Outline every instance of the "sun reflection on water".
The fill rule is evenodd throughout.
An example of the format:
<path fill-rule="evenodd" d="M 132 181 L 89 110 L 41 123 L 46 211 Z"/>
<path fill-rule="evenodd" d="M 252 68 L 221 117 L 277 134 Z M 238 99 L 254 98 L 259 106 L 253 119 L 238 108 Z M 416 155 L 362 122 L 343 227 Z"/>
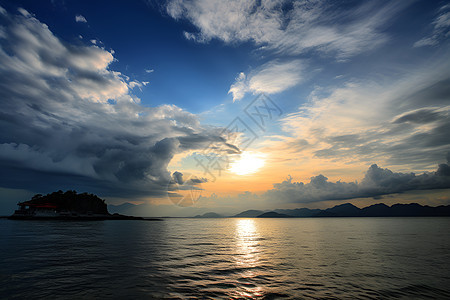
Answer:
<path fill-rule="evenodd" d="M 237 291 L 237 294 L 241 297 L 258 297 L 263 295 L 263 291 L 261 287 L 255 285 L 254 278 L 260 275 L 258 268 L 260 264 L 260 259 L 261 251 L 259 243 L 260 237 L 255 221 L 251 219 L 240 219 L 236 221 L 236 230 L 235 234 L 236 238 L 236 253 L 235 258 L 237 266 L 242 269 L 240 276 L 241 276 L 240 280 L 243 285 L 243 290 Z"/>

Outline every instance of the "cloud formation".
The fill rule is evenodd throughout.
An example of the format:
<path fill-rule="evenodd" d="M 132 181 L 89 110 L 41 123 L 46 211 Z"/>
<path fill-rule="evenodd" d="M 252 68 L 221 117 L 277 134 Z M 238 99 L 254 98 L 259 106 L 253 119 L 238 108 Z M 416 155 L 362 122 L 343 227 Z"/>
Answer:
<path fill-rule="evenodd" d="M 87 23 L 87 21 L 85 17 L 81 15 L 77 15 L 76 14 L 75 19 L 76 22 Z"/>
<path fill-rule="evenodd" d="M 253 71 L 247 76 L 242 71 L 237 77 L 235 82 L 230 88 L 228 93 L 233 95 L 233 101 L 241 100 L 247 92 L 252 92 L 253 94 L 260 93 L 274 94 L 282 92 L 296 85 L 302 81 L 302 76 L 303 64 L 301 60 L 294 60 L 286 62 L 280 62 L 276 60 L 265 64 Z"/>
<path fill-rule="evenodd" d="M 309 101 L 301 106 L 297 111 L 286 116 L 282 121 L 283 131 L 292 136 L 279 143 L 279 147 L 294 153 L 294 157 L 302 158 L 306 160 L 317 159 L 331 162 L 350 163 L 376 161 L 390 166 L 399 165 L 406 169 L 418 171 L 431 169 L 440 158 L 450 150 L 450 139 L 448 133 L 450 129 L 450 106 L 448 105 L 450 97 L 450 66 L 447 57 L 436 57 L 434 62 L 428 66 L 417 66 L 413 69 L 403 70 L 402 73 L 409 74 L 400 79 L 380 79 L 379 83 L 374 81 L 350 80 L 338 87 L 325 89 L 318 87 L 310 94 Z M 301 161 L 296 162 L 301 165 Z"/>
<path fill-rule="evenodd" d="M 438 11 L 436 18 L 432 21 L 433 30 L 431 36 L 425 37 L 421 39 L 414 43 L 413 47 L 433 46 L 438 44 L 441 41 L 449 37 L 450 37 L 450 4 L 446 4 L 441 7 Z"/>
<path fill-rule="evenodd" d="M 408 4 L 404 2 L 369 2 L 351 10 L 342 9 L 334 2 L 317 0 L 304 2 L 300 1 L 261 1 L 239 0 L 232 1 L 208 0 L 193 0 L 187 1 L 171 0 L 166 3 L 166 12 L 175 19 L 186 19 L 198 28 L 199 32 L 185 32 L 185 38 L 201 42 L 207 42 L 215 38 L 230 44 L 250 41 L 258 45 L 277 52 L 289 54 L 299 54 L 309 50 L 314 50 L 324 53 L 333 53 L 339 59 L 344 59 L 348 57 L 371 49 L 386 41 L 388 37 L 384 34 L 380 28 Z"/>
<path fill-rule="evenodd" d="M 447 189 L 450 188 L 450 160 L 445 164 L 440 164 L 436 172 L 427 172 L 420 175 L 409 173 L 394 172 L 388 169 L 383 169 L 374 164 L 370 166 L 361 182 L 329 182 L 327 177 L 320 175 L 312 177 L 309 183 L 297 182 L 293 182 L 291 177 L 281 183 L 274 184 L 274 189 L 267 191 L 263 196 L 270 201 L 274 201 L 304 203 L 309 202 L 333 200 L 343 200 L 361 198 L 376 197 L 391 194 L 417 190 Z"/>
<path fill-rule="evenodd" d="M 146 83 L 130 80 L 126 75 L 108 69 L 114 58 L 112 53 L 95 45 L 76 46 L 63 42 L 54 35 L 47 26 L 21 8 L 21 15 L 11 14 L 1 8 L 0 17 L 3 25 L 0 32 L 0 119 L 0 181 L 2 186 L 8 188 L 21 188 L 25 186 L 34 191 L 43 192 L 59 189 L 82 189 L 98 193 L 120 197 L 151 196 L 164 195 L 171 177 L 166 167 L 176 153 L 203 148 L 212 142 L 225 142 L 220 133 L 223 129 L 201 126 L 196 116 L 173 105 L 164 105 L 157 107 L 144 107 L 138 104 L 140 100 L 130 92 L 133 87 L 140 87 Z"/>

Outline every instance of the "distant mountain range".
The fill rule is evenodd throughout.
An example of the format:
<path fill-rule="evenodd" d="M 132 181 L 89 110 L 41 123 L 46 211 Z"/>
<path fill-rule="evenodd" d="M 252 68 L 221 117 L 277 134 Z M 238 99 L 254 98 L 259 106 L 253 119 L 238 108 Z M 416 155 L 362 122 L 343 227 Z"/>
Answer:
<path fill-rule="evenodd" d="M 310 209 L 306 208 L 290 209 L 277 209 L 272 211 L 252 210 L 247 210 L 232 216 L 226 216 L 211 212 L 206 213 L 202 215 L 196 215 L 195 218 L 222 218 L 226 217 L 247 218 L 297 218 L 320 217 L 415 217 L 450 216 L 450 205 L 433 207 L 420 205 L 416 203 L 406 204 L 395 204 L 391 206 L 382 203 L 373 205 L 363 208 L 359 208 L 350 203 L 346 203 L 326 209 Z M 111 212 L 126 213 L 130 210 L 136 210 L 140 206 L 129 203 L 125 203 L 117 206 L 109 205 L 108 208 Z"/>

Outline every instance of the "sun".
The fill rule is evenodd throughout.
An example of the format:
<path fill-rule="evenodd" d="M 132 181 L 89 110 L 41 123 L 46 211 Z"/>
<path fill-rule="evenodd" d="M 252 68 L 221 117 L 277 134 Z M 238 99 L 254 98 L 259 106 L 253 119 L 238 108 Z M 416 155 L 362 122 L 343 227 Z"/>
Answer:
<path fill-rule="evenodd" d="M 256 172 L 265 165 L 265 155 L 261 153 L 258 153 L 247 151 L 243 152 L 237 160 L 230 164 L 231 166 L 229 170 L 234 173 L 238 175 L 247 175 L 252 174 Z"/>

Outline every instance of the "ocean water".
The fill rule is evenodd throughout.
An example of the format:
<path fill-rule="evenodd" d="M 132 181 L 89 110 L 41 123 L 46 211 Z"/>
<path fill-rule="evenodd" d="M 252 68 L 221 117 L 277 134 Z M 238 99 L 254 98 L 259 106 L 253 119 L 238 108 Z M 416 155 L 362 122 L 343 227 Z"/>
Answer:
<path fill-rule="evenodd" d="M 337 299 L 354 299 L 425 298 L 450 299 L 450 218 L 328 218 L 306 219 L 165 219 L 161 221 L 97 221 L 93 222 L 55 221 L 24 221 L 0 220 L 0 299 L 34 299 L 62 298 L 67 299 L 105 298 L 130 299 L 306 299 L 310 298 Z"/>

